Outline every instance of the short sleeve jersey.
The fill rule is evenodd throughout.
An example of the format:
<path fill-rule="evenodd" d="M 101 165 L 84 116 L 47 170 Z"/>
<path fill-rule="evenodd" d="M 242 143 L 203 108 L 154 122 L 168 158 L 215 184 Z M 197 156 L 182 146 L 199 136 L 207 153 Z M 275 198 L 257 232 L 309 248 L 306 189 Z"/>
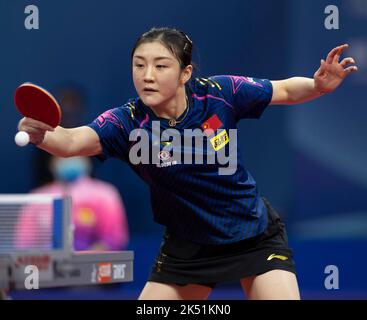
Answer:
<path fill-rule="evenodd" d="M 187 87 L 188 107 L 173 125 L 166 119 L 158 117 L 139 97 L 131 99 L 124 105 L 105 112 L 88 125 L 98 134 L 104 152 L 99 156 L 103 159 L 114 157 L 125 161 L 150 187 L 152 211 L 156 222 L 165 226 L 169 232 L 183 239 L 202 244 L 222 244 L 231 243 L 255 236 L 264 231 L 267 225 L 267 211 L 258 191 L 256 183 L 240 158 L 236 132 L 239 119 L 259 118 L 271 101 L 273 89 L 270 80 L 230 75 L 220 75 L 207 78 L 194 78 Z M 220 169 L 228 168 L 231 163 L 233 168 L 224 174 Z M 194 133 L 194 139 L 187 138 Z M 202 138 L 195 141 L 196 136 Z"/>

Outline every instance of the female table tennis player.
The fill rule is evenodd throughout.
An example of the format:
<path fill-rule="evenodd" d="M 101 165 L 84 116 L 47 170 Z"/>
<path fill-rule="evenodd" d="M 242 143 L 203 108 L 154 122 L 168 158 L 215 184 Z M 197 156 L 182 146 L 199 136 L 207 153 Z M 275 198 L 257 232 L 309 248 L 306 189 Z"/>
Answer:
<path fill-rule="evenodd" d="M 206 299 L 216 283 L 239 280 L 248 299 L 300 299 L 292 252 L 288 245 L 285 228 L 278 215 L 265 198 L 261 197 L 257 189 L 256 183 L 238 157 L 235 173 L 223 175 L 218 173 L 219 164 L 187 164 L 174 162 L 170 151 L 163 151 L 172 141 L 161 144 L 156 156 L 160 158 L 158 163 L 142 164 L 132 164 L 129 153 L 137 142 L 128 140 L 133 129 L 141 128 L 152 139 L 153 121 L 159 121 L 160 130 L 171 128 L 183 134 L 185 129 L 198 129 L 204 131 L 208 143 L 199 150 L 204 156 L 228 149 L 231 143 L 228 131 L 236 128 L 236 124 L 240 119 L 259 118 L 268 105 L 291 105 L 315 99 L 336 89 L 347 75 L 357 70 L 353 58 L 346 58 L 339 62 L 342 53 L 349 45 L 335 47 L 321 63 L 313 78 L 296 77 L 278 81 L 234 76 L 219 76 L 191 79 L 193 68 L 191 59 L 193 43 L 185 33 L 169 28 L 153 28 L 138 39 L 132 51 L 133 80 L 138 96 L 120 107 L 108 110 L 87 126 L 68 129 L 59 126 L 54 131 L 46 125 L 29 118 L 23 118 L 19 124 L 19 129 L 28 132 L 34 145 L 54 155 L 64 157 L 97 155 L 102 158 L 116 157 L 124 161 L 150 185 L 152 206 L 155 221 L 166 227 L 160 251 L 153 266 L 149 279 L 140 295 L 139 299 Z"/>

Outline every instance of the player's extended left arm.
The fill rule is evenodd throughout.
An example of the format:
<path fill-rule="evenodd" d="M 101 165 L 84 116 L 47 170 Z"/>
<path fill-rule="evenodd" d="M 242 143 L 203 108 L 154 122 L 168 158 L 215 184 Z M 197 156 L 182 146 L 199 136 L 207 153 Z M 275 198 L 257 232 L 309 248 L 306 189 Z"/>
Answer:
<path fill-rule="evenodd" d="M 322 59 L 319 69 L 315 73 L 313 78 L 299 77 L 293 77 L 285 80 L 271 81 L 273 88 L 273 95 L 270 104 L 273 105 L 288 105 L 297 104 L 312 100 L 321 96 L 327 93 L 333 92 L 349 74 L 358 70 L 357 66 L 347 66 L 350 64 L 355 64 L 355 60 L 351 57 L 345 58 L 340 62 L 339 61 L 340 57 L 344 50 L 348 48 L 347 43 L 331 50 L 326 59 L 326 61 Z"/>

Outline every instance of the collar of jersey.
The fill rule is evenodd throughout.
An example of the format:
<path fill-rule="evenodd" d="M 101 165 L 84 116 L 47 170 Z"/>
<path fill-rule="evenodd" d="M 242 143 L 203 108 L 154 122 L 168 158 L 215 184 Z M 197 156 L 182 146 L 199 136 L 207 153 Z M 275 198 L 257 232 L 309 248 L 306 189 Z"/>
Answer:
<path fill-rule="evenodd" d="M 167 124 L 167 127 L 170 119 L 157 116 L 150 107 L 146 106 L 140 98 L 138 98 L 138 101 L 149 114 L 152 120 L 153 119 L 158 120 L 163 122 Z M 177 124 L 176 127 L 181 125 L 187 121 L 189 119 L 192 112 L 193 106 L 193 101 L 191 89 L 187 86 L 186 85 L 186 90 L 189 103 L 189 108 L 188 113 L 186 117 L 183 122 Z M 175 120 L 180 121 L 186 114 L 186 108 L 185 111 Z"/>

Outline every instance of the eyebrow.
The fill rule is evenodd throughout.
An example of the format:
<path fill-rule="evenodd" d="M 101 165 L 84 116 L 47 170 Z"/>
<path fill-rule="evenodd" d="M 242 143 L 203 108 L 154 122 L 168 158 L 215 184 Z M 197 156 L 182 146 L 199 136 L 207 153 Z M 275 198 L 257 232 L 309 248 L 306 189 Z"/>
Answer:
<path fill-rule="evenodd" d="M 162 56 L 154 58 L 154 60 L 161 60 L 165 59 L 172 60 L 172 58 L 164 56 Z M 146 59 L 142 56 L 140 56 L 137 55 L 133 57 L 135 58 L 139 58 L 144 60 Z"/>

